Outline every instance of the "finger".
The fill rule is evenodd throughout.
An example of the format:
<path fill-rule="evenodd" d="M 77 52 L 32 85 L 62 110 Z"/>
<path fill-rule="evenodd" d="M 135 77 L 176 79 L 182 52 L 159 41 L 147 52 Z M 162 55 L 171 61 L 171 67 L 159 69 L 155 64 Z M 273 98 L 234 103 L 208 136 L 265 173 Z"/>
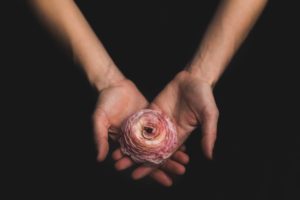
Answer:
<path fill-rule="evenodd" d="M 162 169 L 166 171 L 177 175 L 181 175 L 185 173 L 185 167 L 181 164 L 177 162 L 170 159 L 168 160 L 164 163 L 165 164 L 161 166 L 161 170 Z"/>
<path fill-rule="evenodd" d="M 150 166 L 146 166 L 145 165 L 141 166 L 134 170 L 132 174 L 132 178 L 135 180 L 141 179 L 142 178 L 151 173 L 151 172 L 155 170 L 155 167 Z"/>
<path fill-rule="evenodd" d="M 123 170 L 124 170 L 132 166 L 134 163 L 129 157 L 123 157 L 122 159 L 118 160 L 115 164 L 115 168 L 120 171 Z"/>
<path fill-rule="evenodd" d="M 174 153 L 171 158 L 176 161 L 182 164 L 187 164 L 189 161 L 189 156 L 185 153 L 181 151 L 178 151 Z"/>
<path fill-rule="evenodd" d="M 217 133 L 218 114 L 216 110 L 215 112 L 203 117 L 202 127 L 202 134 L 203 134 L 201 143 L 202 143 L 203 152 L 207 158 L 212 159 L 213 157 L 213 150 L 216 139 Z"/>
<path fill-rule="evenodd" d="M 153 179 L 164 186 L 168 187 L 172 186 L 173 182 L 172 180 L 166 173 L 159 169 L 157 169 L 153 171 L 150 175 Z"/>
<path fill-rule="evenodd" d="M 120 148 L 116 149 L 112 154 L 112 157 L 115 161 L 119 160 L 124 157 L 124 156 Z"/>
<path fill-rule="evenodd" d="M 106 117 L 102 112 L 97 112 L 99 113 L 95 113 L 94 118 L 94 126 L 95 138 L 97 145 L 98 153 L 97 160 L 102 161 L 105 159 L 109 150 L 108 137 L 108 125 Z"/>

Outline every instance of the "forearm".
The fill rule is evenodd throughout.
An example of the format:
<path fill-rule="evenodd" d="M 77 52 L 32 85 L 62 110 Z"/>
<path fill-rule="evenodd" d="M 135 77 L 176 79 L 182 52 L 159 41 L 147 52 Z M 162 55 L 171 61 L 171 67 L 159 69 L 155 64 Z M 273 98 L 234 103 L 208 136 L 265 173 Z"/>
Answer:
<path fill-rule="evenodd" d="M 124 77 L 118 69 L 109 55 L 93 31 L 77 6 L 73 0 L 31 0 L 31 2 L 41 19 L 49 28 L 49 29 L 61 39 L 65 45 L 69 46 L 75 59 L 84 69 L 91 84 L 95 86 L 99 91 L 112 83 L 124 79 Z"/>
<path fill-rule="evenodd" d="M 223 0 L 219 6 L 213 19 L 209 26 L 197 51 L 193 59 L 187 67 L 188 71 L 199 76 L 213 86 L 217 81 L 225 69 L 228 63 L 242 43 L 259 16 L 267 2 L 267 0 Z"/>

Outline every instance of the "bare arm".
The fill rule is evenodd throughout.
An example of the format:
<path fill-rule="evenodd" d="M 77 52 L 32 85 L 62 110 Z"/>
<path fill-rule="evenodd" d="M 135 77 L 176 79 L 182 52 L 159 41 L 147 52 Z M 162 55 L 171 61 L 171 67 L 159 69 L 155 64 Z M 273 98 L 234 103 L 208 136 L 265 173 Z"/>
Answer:
<path fill-rule="evenodd" d="M 118 69 L 93 31 L 90 26 L 73 0 L 31 0 L 31 3 L 44 23 L 48 26 L 50 30 L 62 40 L 67 46 L 71 48 L 74 58 L 84 69 L 91 84 L 95 86 L 99 91 L 109 86 L 113 82 L 117 82 L 125 78 Z"/>
<path fill-rule="evenodd" d="M 262 11 L 268 0 L 223 0 L 220 4 L 216 13 L 206 32 L 202 41 L 191 63 L 187 68 L 188 71 L 198 75 L 205 81 L 212 85 L 214 85 L 217 81 L 225 69 L 228 63 L 231 59 L 246 37 Z"/>

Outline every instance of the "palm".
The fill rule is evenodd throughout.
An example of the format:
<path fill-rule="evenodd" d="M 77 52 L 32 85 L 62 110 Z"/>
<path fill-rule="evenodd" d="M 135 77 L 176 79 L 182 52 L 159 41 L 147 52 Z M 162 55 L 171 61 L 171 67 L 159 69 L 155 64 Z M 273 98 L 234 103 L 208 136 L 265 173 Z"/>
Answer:
<path fill-rule="evenodd" d="M 212 91 L 211 86 L 199 78 L 193 77 L 192 78 L 188 75 L 183 72 L 176 76 L 174 80 L 169 83 L 161 93 L 157 96 L 153 102 L 150 107 L 161 110 L 173 119 L 177 127 L 178 134 L 180 143 L 179 145 L 183 143 L 192 131 L 196 128 L 198 124 L 202 125 L 203 134 L 207 133 L 210 135 L 204 135 L 203 145 L 204 151 L 208 157 L 211 157 L 212 146 L 215 139 L 214 137 L 216 132 L 216 124 L 218 115 L 218 111 L 214 99 Z"/>
<path fill-rule="evenodd" d="M 105 89 L 100 93 L 98 101 L 94 115 L 94 124 L 95 128 L 96 138 L 99 148 L 99 160 L 103 160 L 108 152 L 108 148 L 107 137 L 108 135 L 115 139 L 120 133 L 120 128 L 121 124 L 128 116 L 141 109 L 147 106 L 148 102 L 131 81 L 127 80 L 124 80 L 119 83 L 111 87 Z"/>

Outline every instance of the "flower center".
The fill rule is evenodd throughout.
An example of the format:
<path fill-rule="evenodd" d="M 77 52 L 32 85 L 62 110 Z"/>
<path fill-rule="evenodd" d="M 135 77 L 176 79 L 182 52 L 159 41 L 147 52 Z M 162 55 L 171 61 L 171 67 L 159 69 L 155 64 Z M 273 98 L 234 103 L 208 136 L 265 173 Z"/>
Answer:
<path fill-rule="evenodd" d="M 145 139 L 149 139 L 149 140 L 154 138 L 155 136 L 155 129 L 151 127 L 145 126 L 144 128 L 143 126 L 142 134 Z"/>
<path fill-rule="evenodd" d="M 149 127 L 144 127 L 144 131 L 145 131 L 149 134 L 153 133 L 153 128 Z"/>

